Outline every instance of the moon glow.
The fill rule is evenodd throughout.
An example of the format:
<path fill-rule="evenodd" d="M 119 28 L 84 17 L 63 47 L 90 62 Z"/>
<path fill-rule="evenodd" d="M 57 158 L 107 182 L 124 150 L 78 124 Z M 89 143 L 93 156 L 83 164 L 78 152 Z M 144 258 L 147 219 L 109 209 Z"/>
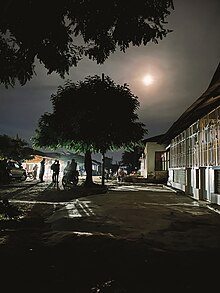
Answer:
<path fill-rule="evenodd" d="M 148 74 L 144 76 L 142 80 L 145 85 L 148 86 L 149 86 L 154 83 L 154 79 L 152 75 Z"/>

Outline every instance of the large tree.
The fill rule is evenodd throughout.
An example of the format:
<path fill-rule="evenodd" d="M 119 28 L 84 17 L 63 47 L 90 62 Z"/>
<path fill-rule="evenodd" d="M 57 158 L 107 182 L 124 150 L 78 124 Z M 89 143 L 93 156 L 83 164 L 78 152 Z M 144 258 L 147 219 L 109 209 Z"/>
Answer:
<path fill-rule="evenodd" d="M 0 21 L 0 80 L 6 87 L 14 85 L 17 80 L 22 86 L 34 76 L 34 65 L 37 58 L 45 67 L 49 73 L 56 72 L 63 78 L 69 71 L 70 66 L 77 66 L 78 62 L 83 56 L 87 56 L 99 64 L 103 63 L 118 47 L 122 52 L 128 49 L 130 45 L 135 46 L 145 45 L 151 41 L 155 43 L 164 38 L 171 30 L 165 28 L 166 23 L 166 19 L 173 7 L 173 0 L 131 0 L 126 2 L 119 0 L 62 0 L 58 1 L 46 0 L 1 0 Z"/>
<path fill-rule="evenodd" d="M 48 147 L 52 148 L 65 147 L 75 151 L 85 153 L 86 184 L 92 184 L 92 173 L 91 152 L 100 153 L 104 156 L 107 150 L 113 151 L 120 148 L 129 149 L 133 149 L 141 140 L 146 132 L 145 127 L 143 123 L 138 122 L 138 116 L 136 112 L 139 106 L 138 97 L 134 95 L 125 83 L 123 86 L 115 84 L 108 75 L 104 78 L 96 75 L 87 77 L 84 81 L 80 81 L 75 83 L 67 81 L 65 85 L 59 87 L 57 93 L 52 95 L 51 99 L 53 107 L 53 112 L 43 114 L 39 120 L 38 129 L 36 129 L 36 135 L 33 139 L 34 145 L 38 147 Z"/>

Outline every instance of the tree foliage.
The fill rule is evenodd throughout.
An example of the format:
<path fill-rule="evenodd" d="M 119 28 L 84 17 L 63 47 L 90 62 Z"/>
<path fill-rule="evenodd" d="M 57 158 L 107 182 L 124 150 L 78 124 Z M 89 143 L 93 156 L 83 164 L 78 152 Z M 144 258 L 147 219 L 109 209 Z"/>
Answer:
<path fill-rule="evenodd" d="M 1 159 L 5 158 L 8 159 L 12 159 L 21 162 L 25 160 L 33 158 L 32 154 L 33 152 L 31 148 L 29 147 L 27 142 L 23 140 L 18 137 L 16 138 L 12 138 L 6 135 L 0 135 L 0 157 Z"/>
<path fill-rule="evenodd" d="M 144 143 L 142 147 L 140 146 L 142 145 L 135 147 L 133 151 L 129 151 L 129 152 L 126 151 L 122 153 L 122 161 L 121 161 L 123 165 L 127 166 L 128 173 L 131 173 L 132 171 L 136 171 L 140 169 L 140 160 L 139 160 L 144 148 Z"/>
<path fill-rule="evenodd" d="M 104 153 L 109 150 L 113 151 L 120 148 L 131 149 L 140 142 L 146 132 L 143 123 L 138 122 L 138 116 L 136 112 L 139 106 L 138 97 L 133 94 L 127 85 L 116 85 L 111 78 L 107 76 L 102 80 L 98 75 L 86 77 L 84 81 L 74 83 L 67 80 L 64 86 L 59 87 L 57 93 L 52 95 L 51 99 L 53 107 L 53 113 L 46 113 L 39 119 L 39 127 L 36 131 L 36 136 L 34 140 L 40 147 L 69 147 L 79 152 L 85 152 L 88 150 L 98 153 Z"/>
<path fill-rule="evenodd" d="M 131 0 L 126 2 L 119 0 L 61 0 L 55 2 L 51 0 L 44 1 L 40 0 L 22 0 L 18 1 L 14 0 L 2 0 L 0 14 L 0 80 L 6 87 L 14 85 L 17 80 L 22 86 L 35 75 L 34 65 L 37 58 L 45 67 L 49 73 L 56 72 L 63 78 L 69 71 L 70 66 L 76 66 L 83 56 L 87 56 L 99 64 L 103 63 L 117 48 L 123 52 L 131 46 L 136 46 L 145 45 L 151 41 L 155 43 L 164 38 L 171 30 L 165 28 L 166 19 L 173 7 L 173 0 Z"/>
<path fill-rule="evenodd" d="M 36 129 L 36 135 L 33 140 L 35 146 L 40 147 L 50 147 L 54 148 L 61 147 L 65 147 L 80 152 L 92 152 L 104 154 L 108 149 L 112 151 L 121 148 L 129 150 L 138 145 L 146 132 L 144 124 L 138 121 L 138 116 L 136 112 L 139 106 L 138 97 L 133 94 L 127 85 L 116 85 L 110 77 L 101 78 L 98 75 L 86 77 L 84 81 L 74 83 L 69 81 L 63 86 L 59 87 L 57 93 L 52 95 L 51 99 L 53 107 L 53 113 L 47 113 L 43 114 L 39 121 L 38 129 Z"/>

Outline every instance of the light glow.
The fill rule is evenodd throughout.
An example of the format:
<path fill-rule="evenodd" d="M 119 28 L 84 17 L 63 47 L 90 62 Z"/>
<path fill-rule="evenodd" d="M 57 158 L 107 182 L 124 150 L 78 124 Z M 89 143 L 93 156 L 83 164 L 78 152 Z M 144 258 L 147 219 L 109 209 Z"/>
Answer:
<path fill-rule="evenodd" d="M 142 82 L 143 80 L 143 83 L 147 86 L 149 86 L 154 83 L 154 79 L 152 75 L 148 74 L 144 76 Z"/>

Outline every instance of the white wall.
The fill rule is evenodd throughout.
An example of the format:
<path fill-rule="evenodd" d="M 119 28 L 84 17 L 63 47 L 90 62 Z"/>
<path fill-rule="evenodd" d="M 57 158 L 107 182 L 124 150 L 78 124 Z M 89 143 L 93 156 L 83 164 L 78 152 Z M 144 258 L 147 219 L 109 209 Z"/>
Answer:
<path fill-rule="evenodd" d="M 155 177 L 155 152 L 160 151 L 165 151 L 165 145 L 161 145 L 156 142 L 147 142 L 144 150 L 144 154 L 142 158 L 141 159 L 141 175 L 145 178 Z"/>

